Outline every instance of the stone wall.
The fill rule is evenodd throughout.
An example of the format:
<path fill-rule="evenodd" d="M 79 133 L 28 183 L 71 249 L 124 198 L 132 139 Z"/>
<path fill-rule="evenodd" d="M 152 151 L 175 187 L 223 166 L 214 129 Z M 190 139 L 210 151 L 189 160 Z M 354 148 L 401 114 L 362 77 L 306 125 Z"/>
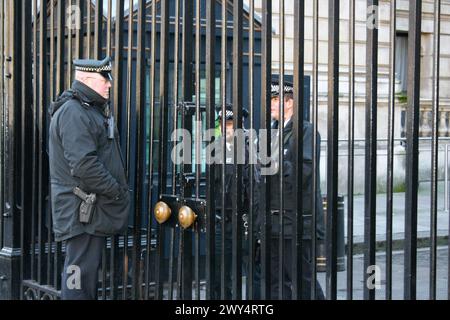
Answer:
<path fill-rule="evenodd" d="M 421 55 L 421 137 L 431 136 L 431 122 L 433 73 L 433 56 L 434 0 L 423 0 L 423 11 Z M 365 139 L 365 94 L 366 72 L 366 12 L 367 0 L 356 0 L 355 63 L 355 139 Z M 378 114 L 378 139 L 383 140 L 388 138 L 388 108 L 390 33 L 390 1 L 380 1 L 379 25 Z M 441 32 L 440 105 L 439 132 L 441 136 L 450 136 L 450 0 L 442 0 Z M 348 136 L 349 70 L 349 0 L 341 0 L 340 44 L 340 110 L 339 139 L 345 140 Z M 327 140 L 327 93 L 328 51 L 328 1 L 319 1 L 319 86 L 318 127 L 323 140 Z M 294 45 L 294 35 L 292 26 L 294 22 L 294 0 L 285 0 L 285 69 L 287 73 L 293 73 Z M 305 1 L 305 73 L 311 75 L 313 59 L 313 1 Z M 272 56 L 273 73 L 279 73 L 279 0 L 273 0 L 273 33 Z M 407 33 L 409 0 L 397 0 L 397 32 Z M 394 130 L 396 139 L 401 139 L 404 132 L 404 120 L 402 123 L 402 114 L 406 109 L 405 97 L 397 99 Z M 379 149 L 378 171 L 380 179 L 379 190 L 385 189 L 386 166 L 385 161 L 385 149 Z M 357 148 L 355 155 L 355 166 L 364 171 L 364 149 Z M 402 171 L 400 142 L 396 142 L 396 150 L 400 153 L 396 171 Z M 364 182 L 359 178 L 354 190 L 361 193 L 364 189 Z M 322 179 L 325 184 L 325 159 L 322 159 Z M 427 172 L 427 161 L 420 161 L 422 171 Z M 255 9 L 260 12 L 261 0 L 255 0 Z M 342 168 L 341 181 L 346 181 L 346 168 Z M 400 187 L 403 174 L 396 175 Z M 400 91 L 400 84 L 398 79 L 395 87 Z M 342 147 L 342 154 L 346 154 L 346 147 Z M 341 164 L 348 162 L 344 158 Z"/>

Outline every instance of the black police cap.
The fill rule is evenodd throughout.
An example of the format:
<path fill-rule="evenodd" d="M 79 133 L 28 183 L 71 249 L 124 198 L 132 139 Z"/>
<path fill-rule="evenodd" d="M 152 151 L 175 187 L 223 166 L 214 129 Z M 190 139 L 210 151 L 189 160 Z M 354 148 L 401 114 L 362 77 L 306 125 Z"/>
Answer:
<path fill-rule="evenodd" d="M 90 72 L 95 73 L 99 73 L 108 80 L 112 81 L 112 74 L 111 76 L 112 68 L 112 61 L 111 57 L 107 57 L 103 60 L 83 59 L 78 59 L 73 61 L 73 64 L 76 71 Z"/>
<path fill-rule="evenodd" d="M 274 97 L 279 96 L 280 94 L 280 85 L 277 80 L 276 82 L 272 82 L 271 87 L 271 96 Z M 293 94 L 294 92 L 293 84 L 285 81 L 284 84 L 284 94 Z"/>
<path fill-rule="evenodd" d="M 234 119 L 233 106 L 230 104 L 226 104 L 226 108 L 225 119 L 228 120 L 232 120 Z M 242 111 L 243 118 L 247 118 L 249 114 L 247 110 L 244 108 Z M 218 116 L 219 119 L 222 119 L 222 109 L 220 109 Z"/>
<path fill-rule="evenodd" d="M 280 85 L 279 76 L 280 75 L 276 74 L 272 76 L 271 85 L 271 97 L 275 97 L 280 95 Z M 294 88 L 293 84 L 291 80 L 293 76 L 285 75 L 284 78 L 285 79 L 284 84 L 284 94 L 293 94 L 294 92 Z"/>

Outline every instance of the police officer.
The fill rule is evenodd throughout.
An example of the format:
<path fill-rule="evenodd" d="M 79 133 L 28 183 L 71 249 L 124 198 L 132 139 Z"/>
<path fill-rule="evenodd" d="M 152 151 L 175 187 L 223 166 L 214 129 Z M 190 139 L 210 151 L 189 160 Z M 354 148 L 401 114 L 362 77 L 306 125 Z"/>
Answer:
<path fill-rule="evenodd" d="M 324 229 L 323 212 L 319 182 L 320 136 L 317 132 L 317 166 L 316 177 L 318 184 L 316 194 L 313 195 L 312 185 L 313 137 L 313 129 L 311 123 L 304 121 L 303 126 L 303 181 L 302 186 L 297 186 L 296 178 L 294 174 L 295 162 L 294 148 L 296 141 L 293 131 L 293 124 L 294 102 L 293 97 L 294 89 L 292 83 L 285 81 L 284 86 L 284 119 L 281 119 L 280 106 L 280 84 L 276 77 L 272 80 L 271 95 L 271 105 L 272 129 L 274 129 L 271 139 L 271 156 L 277 164 L 276 174 L 268 177 L 271 188 L 270 202 L 271 208 L 272 239 L 271 244 L 271 298 L 277 298 L 279 294 L 279 242 L 280 214 L 284 215 L 284 245 L 285 251 L 283 256 L 284 262 L 284 294 L 283 299 L 292 299 L 292 268 L 293 264 L 291 251 L 293 238 L 293 227 L 297 197 L 299 193 L 297 188 L 302 187 L 303 233 L 302 245 L 303 249 L 302 280 L 302 299 L 310 299 L 312 261 L 311 260 L 311 237 L 312 197 L 316 196 L 317 210 L 316 214 L 317 228 L 316 238 L 324 239 Z M 283 212 L 280 212 L 280 177 L 279 164 L 282 158 L 279 154 L 279 126 L 282 126 L 284 138 L 282 147 L 283 153 Z M 317 281 L 317 298 L 323 300 L 324 296 L 320 286 Z"/>
<path fill-rule="evenodd" d="M 49 150 L 53 225 L 56 241 L 66 241 L 66 254 L 62 278 L 61 293 L 62 299 L 79 300 L 91 300 L 97 298 L 98 272 L 106 236 L 121 234 L 126 230 L 129 211 L 129 191 L 118 141 L 118 134 L 109 105 L 109 90 L 111 86 L 111 59 L 108 57 L 103 60 L 75 60 L 73 64 L 75 68 L 75 80 L 70 89 L 62 93 L 50 108 L 51 120 L 49 134 Z"/>
<path fill-rule="evenodd" d="M 242 176 L 243 182 L 242 188 L 243 196 L 242 200 L 243 206 L 243 212 L 240 213 L 243 235 L 243 250 L 244 272 L 246 263 L 249 236 L 248 231 L 248 221 L 250 190 L 250 166 L 249 159 L 250 153 L 249 136 L 246 130 L 242 131 L 243 135 L 235 135 L 244 139 L 243 150 L 238 150 L 238 158 L 234 159 L 234 136 L 235 138 L 233 106 L 227 103 L 225 117 L 225 164 L 223 164 L 223 139 L 217 139 L 215 149 L 215 158 L 222 162 L 215 165 L 215 185 L 216 195 L 215 199 L 216 219 L 216 246 L 215 299 L 221 299 L 221 266 L 222 236 L 224 236 L 225 240 L 224 254 L 225 258 L 224 264 L 225 280 L 225 299 L 232 299 L 232 283 L 231 274 L 232 252 L 232 221 L 233 201 L 232 197 L 234 178 L 234 164 L 243 164 L 243 172 Z M 259 173 L 258 166 L 254 165 L 254 179 L 255 187 L 259 180 Z M 225 216 L 222 215 L 222 194 L 225 194 Z M 220 128 L 222 133 L 222 110 L 220 110 L 218 117 Z M 254 195 L 254 211 L 255 215 L 257 211 L 257 197 Z M 243 116 L 245 119 L 248 115 L 247 109 L 243 109 Z M 225 179 L 225 190 L 222 190 L 222 179 Z M 222 223 L 224 223 L 224 227 L 225 233 L 222 235 Z M 225 166 L 225 176 L 222 175 L 223 166 Z M 239 159 L 244 159 L 244 161 L 239 161 Z"/>

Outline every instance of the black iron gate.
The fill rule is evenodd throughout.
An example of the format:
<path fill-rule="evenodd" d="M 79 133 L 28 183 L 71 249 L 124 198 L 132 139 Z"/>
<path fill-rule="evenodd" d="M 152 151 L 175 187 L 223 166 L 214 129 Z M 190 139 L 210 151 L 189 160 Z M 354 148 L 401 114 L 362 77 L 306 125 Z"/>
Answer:
<path fill-rule="evenodd" d="M 73 80 L 71 61 L 76 58 L 99 58 L 110 54 L 114 59 L 114 82 L 111 96 L 124 150 L 133 202 L 127 235 L 108 238 L 104 251 L 99 290 L 101 299 L 211 299 L 216 285 L 224 298 L 226 260 L 230 258 L 233 299 L 253 299 L 259 289 L 263 299 L 276 298 L 270 295 L 270 236 L 271 232 L 270 185 L 266 177 L 256 184 L 251 176 L 248 222 L 248 249 L 242 251 L 244 226 L 239 214 L 243 209 L 242 165 L 234 164 L 234 181 L 232 193 L 232 256 L 224 255 L 225 239 L 221 239 L 222 254 L 217 255 L 216 227 L 225 231 L 226 223 L 217 224 L 215 204 L 219 196 L 224 204 L 225 195 L 215 193 L 215 164 L 210 164 L 201 136 L 205 130 L 217 128 L 216 114 L 231 102 L 235 116 L 234 129 L 242 128 L 243 105 L 249 110 L 248 130 L 271 129 L 270 98 L 272 72 L 280 74 L 280 85 L 284 88 L 285 64 L 285 1 L 263 0 L 257 11 L 254 0 L 152 0 L 61 0 L 55 1 L 21 0 L 2 0 L 0 4 L 1 104 L 1 156 L 0 299 L 56 299 L 59 295 L 65 245 L 54 241 L 51 226 L 47 150 L 48 106 Z M 406 135 L 406 174 L 404 252 L 404 299 L 417 298 L 417 225 L 420 93 L 420 59 L 422 0 L 409 1 L 409 51 Z M 326 275 L 322 284 L 328 299 L 338 299 L 338 291 L 339 196 L 338 192 L 340 81 L 340 0 L 329 0 L 328 5 L 328 83 L 326 191 L 327 204 Z M 367 26 L 364 221 L 364 261 L 361 281 L 368 283 L 373 275 L 364 271 L 376 265 L 377 170 L 378 50 L 378 29 Z M 313 9 L 313 45 L 311 119 L 315 133 L 318 129 L 319 81 L 319 0 L 294 1 L 293 25 L 294 41 L 294 134 L 298 146 L 302 146 L 304 110 L 309 102 L 304 99 L 305 63 L 305 5 Z M 348 0 L 349 5 L 348 184 L 346 211 L 347 229 L 345 287 L 346 299 L 354 299 L 354 240 L 355 87 L 355 0 Z M 433 117 L 429 263 L 429 299 L 436 299 L 437 272 L 438 132 L 441 0 L 436 0 L 434 10 Z M 385 264 L 385 299 L 392 299 L 393 273 L 393 191 L 395 100 L 395 52 L 396 0 L 391 0 L 389 117 L 388 123 Z M 280 254 L 293 254 L 292 292 L 294 300 L 301 297 L 302 217 L 297 215 L 292 249 L 280 244 Z M 191 150 L 190 163 L 174 164 L 170 154 L 180 141 L 171 138 L 175 129 L 183 129 L 196 139 L 186 148 Z M 255 261 L 257 240 L 254 236 L 255 214 L 263 217 L 260 244 L 261 260 Z M 295 149 L 297 187 L 301 185 L 303 150 Z M 278 69 L 273 68 L 272 39 L 278 37 Z M 375 299 L 376 288 L 364 285 L 364 299 Z M 312 237 L 312 261 L 317 261 L 319 243 Z M 317 201 L 313 198 L 312 226 L 315 235 Z M 368 16 L 380 3 L 376 0 L 367 0 Z M 317 165 L 318 141 L 314 138 L 314 172 Z M 316 190 L 321 182 L 313 175 L 312 189 Z M 280 14 L 272 14 L 272 3 L 278 4 Z M 296 209 L 303 207 L 300 187 Z M 258 212 L 253 212 L 255 197 L 259 199 Z M 262 139 L 266 147 L 270 149 L 270 136 Z M 314 262 L 312 280 L 319 278 Z M 279 21 L 275 35 L 272 19 Z M 283 177 L 279 182 L 283 191 Z"/>

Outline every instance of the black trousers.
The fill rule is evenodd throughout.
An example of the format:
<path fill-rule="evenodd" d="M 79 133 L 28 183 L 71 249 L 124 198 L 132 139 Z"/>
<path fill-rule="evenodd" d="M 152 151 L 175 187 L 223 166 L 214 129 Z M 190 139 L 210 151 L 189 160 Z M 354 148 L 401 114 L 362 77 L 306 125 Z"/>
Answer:
<path fill-rule="evenodd" d="M 221 220 L 216 220 L 215 241 L 215 272 L 214 295 L 214 299 L 221 299 L 221 285 L 222 271 L 224 274 L 225 281 L 224 284 L 225 300 L 232 300 L 232 254 L 233 250 L 232 246 L 233 242 L 232 229 L 232 223 L 231 219 L 227 219 L 225 223 L 225 231 L 222 235 L 222 227 Z M 246 275 L 248 268 L 248 241 L 243 235 L 242 240 L 242 273 Z M 222 261 L 222 238 L 224 238 L 224 257 L 224 261 Z M 231 217 L 231 211 L 227 213 Z"/>
<path fill-rule="evenodd" d="M 311 240 L 303 240 L 302 243 L 303 248 L 302 263 L 302 293 L 301 300 L 307 300 L 311 299 L 312 258 L 311 249 Z M 288 300 L 292 299 L 292 280 L 293 268 L 292 251 L 293 239 L 284 239 L 284 255 L 283 260 L 284 274 L 284 278 L 282 282 L 284 287 L 283 300 Z M 279 238 L 272 238 L 271 245 L 271 298 L 276 300 L 279 296 L 279 277 L 280 263 Z M 316 298 L 319 300 L 324 300 L 325 298 L 321 287 L 318 281 L 316 279 Z"/>
<path fill-rule="evenodd" d="M 303 248 L 302 265 L 302 287 L 301 300 L 311 300 L 311 294 L 312 263 L 311 254 L 311 240 L 303 240 L 302 243 Z M 273 236 L 270 241 L 271 258 L 270 259 L 270 275 L 271 279 L 270 292 L 271 297 L 269 298 L 275 300 L 279 298 L 279 270 L 280 262 L 279 239 Z M 292 247 L 293 239 L 284 239 L 284 254 L 283 258 L 284 276 L 282 283 L 284 287 L 283 300 L 288 300 L 292 299 L 292 276 L 293 272 Z M 260 300 L 261 298 L 261 259 L 259 248 L 257 251 L 256 259 L 254 285 L 255 295 L 255 299 Z M 325 296 L 319 283 L 316 279 L 316 298 L 319 300 L 324 300 Z"/>
<path fill-rule="evenodd" d="M 224 272 L 225 281 L 224 286 L 225 294 L 224 299 L 229 301 L 232 297 L 232 285 L 231 278 L 232 256 L 232 226 L 230 221 L 227 221 L 225 225 L 225 232 L 226 233 L 222 234 L 222 227 L 220 221 L 216 221 L 216 225 L 215 248 L 215 275 L 214 294 L 214 298 L 218 300 L 221 299 L 221 280 L 222 276 L 221 273 Z M 224 261 L 222 261 L 222 237 L 224 237 L 224 257 Z"/>
<path fill-rule="evenodd" d="M 93 300 L 97 299 L 98 281 L 98 272 L 100 267 L 102 256 L 102 252 L 105 242 L 105 238 L 86 234 L 82 234 L 66 241 L 66 256 L 64 266 L 62 273 L 61 298 L 64 300 Z"/>

